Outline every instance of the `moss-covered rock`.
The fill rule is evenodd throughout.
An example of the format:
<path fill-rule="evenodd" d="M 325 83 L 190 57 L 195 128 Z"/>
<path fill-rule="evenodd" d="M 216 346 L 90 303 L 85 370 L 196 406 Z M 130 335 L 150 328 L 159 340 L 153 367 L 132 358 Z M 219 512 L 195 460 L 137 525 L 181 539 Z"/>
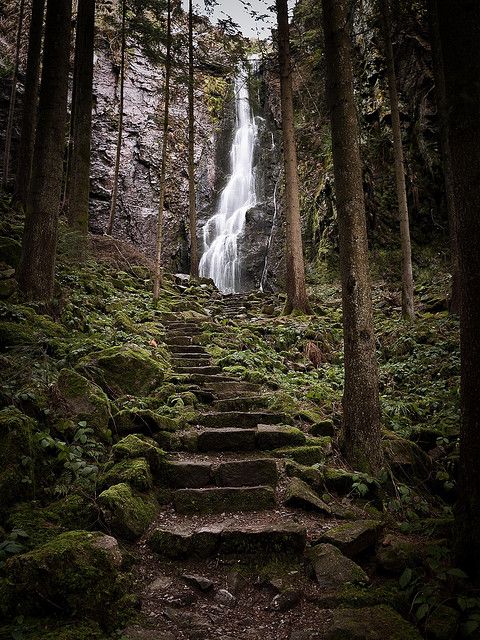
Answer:
<path fill-rule="evenodd" d="M 64 417 L 77 421 L 85 421 L 88 427 L 94 430 L 95 434 L 103 440 L 109 440 L 111 436 L 109 422 L 112 411 L 110 401 L 102 389 L 72 369 L 62 369 L 53 392 L 54 400 Z"/>
<path fill-rule="evenodd" d="M 145 436 L 139 436 L 131 434 L 122 439 L 114 445 L 112 449 L 115 460 L 119 461 L 127 459 L 142 458 L 146 459 L 153 473 L 158 474 L 162 472 L 166 464 L 166 455 L 164 451 L 158 447 L 155 441 Z"/>
<path fill-rule="evenodd" d="M 5 572 L 8 579 L 13 584 L 19 613 L 44 613 L 51 608 L 55 613 L 89 617 L 109 626 L 123 611 L 119 604 L 124 596 L 124 589 L 119 578 L 122 556 L 115 539 L 99 532 L 71 531 L 58 536 L 46 544 L 27 553 L 10 558 L 5 564 Z"/>
<path fill-rule="evenodd" d="M 163 415 L 157 411 L 149 409 L 124 409 L 113 415 L 113 423 L 118 434 L 138 433 L 139 432 L 151 435 L 158 433 L 159 431 L 168 432 L 173 432 L 181 428 L 182 422 L 178 419 Z"/>
<path fill-rule="evenodd" d="M 332 619 L 325 637 L 326 640 L 386 640 L 421 640 L 421 636 L 415 628 L 391 608 L 385 605 L 377 605 L 379 606 L 350 609 L 334 609 Z"/>
<path fill-rule="evenodd" d="M 147 491 L 151 489 L 153 485 L 153 480 L 149 464 L 145 458 L 132 458 L 123 460 L 115 464 L 102 475 L 99 482 L 101 487 L 106 488 L 119 483 L 125 483 L 140 491 Z"/>
<path fill-rule="evenodd" d="M 342 554 L 338 548 L 329 544 L 320 544 L 314 546 L 307 552 L 307 556 L 313 568 L 318 584 L 325 589 L 339 589 L 344 587 L 346 583 L 369 583 L 369 578 L 360 566 Z"/>
<path fill-rule="evenodd" d="M 79 363 L 80 370 L 85 372 L 111 396 L 116 397 L 126 394 L 144 396 L 161 383 L 164 377 L 167 367 L 152 357 L 149 351 L 134 344 L 126 344 L 126 345 L 111 347 L 90 355 Z"/>
<path fill-rule="evenodd" d="M 301 508 L 306 510 L 315 511 L 330 515 L 332 510 L 329 507 L 305 482 L 298 478 L 292 478 L 288 483 L 285 491 L 284 504 L 289 507 L 297 508 Z"/>
<path fill-rule="evenodd" d="M 412 474 L 420 478 L 427 478 L 431 469 L 431 460 L 420 447 L 413 442 L 399 436 L 392 432 L 386 432 L 383 442 L 386 461 L 391 466 L 394 471 L 406 473 L 410 478 Z"/>
<path fill-rule="evenodd" d="M 0 410 L 0 450 L 2 454 L 2 465 L 0 471 L 0 513 L 4 512 L 8 507 L 30 494 L 30 486 L 33 481 L 35 472 L 33 459 L 34 460 L 36 448 L 34 444 L 33 435 L 36 425 L 35 421 L 12 406 Z M 27 460 L 27 464 L 22 466 L 22 459 Z"/>
<path fill-rule="evenodd" d="M 331 438 L 326 438 L 325 446 L 320 446 L 316 445 L 312 446 L 307 445 L 296 447 L 287 447 L 276 449 L 272 452 L 275 457 L 289 458 L 297 462 L 302 465 L 310 466 L 316 464 L 323 463 L 326 457 L 331 451 Z"/>
<path fill-rule="evenodd" d="M 12 238 L 6 237 L 2 236 L 4 237 L 0 237 L 0 261 L 5 263 L 16 269 L 19 263 L 21 254 L 21 244 L 17 241 Z"/>
<path fill-rule="evenodd" d="M 154 497 L 147 494 L 143 495 L 135 493 L 127 483 L 121 483 L 110 487 L 98 496 L 98 504 L 101 510 L 103 519 L 109 528 L 116 534 L 128 540 L 135 540 L 143 534 L 154 519 L 158 509 L 158 504 Z"/>
<path fill-rule="evenodd" d="M 345 523 L 332 527 L 321 537 L 321 541 L 335 546 L 340 549 L 342 553 L 350 557 L 354 557 L 367 550 L 372 550 L 376 545 L 383 527 L 381 522 L 373 520 L 355 520 L 357 521 Z"/>

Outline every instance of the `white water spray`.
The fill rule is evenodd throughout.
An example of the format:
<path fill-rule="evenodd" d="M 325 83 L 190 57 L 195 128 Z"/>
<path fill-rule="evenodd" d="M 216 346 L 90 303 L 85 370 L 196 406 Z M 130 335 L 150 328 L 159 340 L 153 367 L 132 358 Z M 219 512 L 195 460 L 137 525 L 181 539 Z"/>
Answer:
<path fill-rule="evenodd" d="M 241 267 L 238 255 L 238 241 L 244 231 L 247 211 L 257 204 L 255 177 L 253 162 L 254 151 L 258 135 L 258 129 L 250 104 L 248 86 L 248 69 L 242 66 L 235 79 L 235 95 L 236 129 L 230 153 L 230 164 L 231 174 L 226 185 L 221 194 L 215 214 L 207 221 L 203 228 L 204 252 L 199 263 L 199 272 L 202 277 L 212 278 L 219 290 L 225 293 L 235 293 L 240 291 Z"/>

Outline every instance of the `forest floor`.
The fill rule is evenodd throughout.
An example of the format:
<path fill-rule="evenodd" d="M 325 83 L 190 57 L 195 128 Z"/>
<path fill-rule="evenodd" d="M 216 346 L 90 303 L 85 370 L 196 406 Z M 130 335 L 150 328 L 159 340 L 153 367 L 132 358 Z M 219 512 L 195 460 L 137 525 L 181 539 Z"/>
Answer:
<path fill-rule="evenodd" d="M 20 224 L 7 215 L 0 231 L 0 364 L 4 379 L 0 399 L 0 444 L 4 459 L 0 480 L 0 591 L 0 638 L 52 640 L 121 639 L 297 640 L 476 637 L 480 603 L 466 576 L 452 564 L 450 551 L 458 439 L 458 321 L 447 313 L 448 278 L 440 260 L 429 254 L 417 262 L 418 320 L 409 324 L 401 321 L 398 294 L 386 278 L 375 277 L 374 296 L 387 470 L 377 479 L 350 470 L 340 452 L 342 345 L 340 290 L 334 276 L 311 285 L 314 317 L 282 317 L 282 295 L 221 296 L 211 285 L 168 276 L 157 308 L 151 302 L 149 263 L 128 245 L 101 237 L 92 242 L 91 256 L 82 264 L 71 258 L 73 238 L 62 228 L 55 303 L 48 310 L 17 302 L 13 277 L 19 254 Z"/>

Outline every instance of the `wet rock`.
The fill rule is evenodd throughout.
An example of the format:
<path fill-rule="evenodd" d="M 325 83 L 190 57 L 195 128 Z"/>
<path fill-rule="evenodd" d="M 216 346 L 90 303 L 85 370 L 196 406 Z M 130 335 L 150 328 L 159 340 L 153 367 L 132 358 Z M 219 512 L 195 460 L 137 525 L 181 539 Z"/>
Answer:
<path fill-rule="evenodd" d="M 276 611 L 283 612 L 289 611 L 299 604 L 302 596 L 302 592 L 298 590 L 287 590 L 283 592 L 276 595 L 272 600 L 270 604 L 270 608 Z"/>
<path fill-rule="evenodd" d="M 331 509 L 324 501 L 320 499 L 314 491 L 304 482 L 298 478 L 293 478 L 289 480 L 285 493 L 284 502 L 285 506 L 313 511 L 318 511 L 327 515 L 331 514 Z"/>
<path fill-rule="evenodd" d="M 188 585 L 199 589 L 205 592 L 209 591 L 213 588 L 214 584 L 211 580 L 205 577 L 199 575 L 191 574 L 183 574 L 181 579 L 185 580 Z"/>
<path fill-rule="evenodd" d="M 237 600 L 234 595 L 225 589 L 219 589 L 215 595 L 215 601 L 220 604 L 227 607 L 232 607 L 236 605 Z"/>
<path fill-rule="evenodd" d="M 386 640 L 420 640 L 421 636 L 415 628 L 391 608 L 384 605 L 355 609 L 337 609 L 333 611 L 332 620 L 326 633 L 325 640 Z"/>
<path fill-rule="evenodd" d="M 312 565 L 318 584 L 322 587 L 334 589 L 343 587 L 345 583 L 364 583 L 369 582 L 369 578 L 361 567 L 341 553 L 339 549 L 329 544 L 319 544 L 310 549 L 306 554 Z"/>
<path fill-rule="evenodd" d="M 374 520 L 358 520 L 353 522 L 349 522 L 332 528 L 320 538 L 320 542 L 328 543 L 338 547 L 343 554 L 352 558 L 367 550 L 372 550 L 377 543 L 382 527 L 382 523 Z"/>

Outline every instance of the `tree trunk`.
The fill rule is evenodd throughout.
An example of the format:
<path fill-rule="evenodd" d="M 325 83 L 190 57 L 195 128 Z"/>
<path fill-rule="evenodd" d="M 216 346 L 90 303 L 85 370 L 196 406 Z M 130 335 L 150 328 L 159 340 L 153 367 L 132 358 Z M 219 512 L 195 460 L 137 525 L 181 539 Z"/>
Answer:
<path fill-rule="evenodd" d="M 40 72 L 40 61 L 45 3 L 45 0 L 32 0 L 32 6 L 25 82 L 22 119 L 15 189 L 15 201 L 22 209 L 26 208 L 27 197 L 32 167 L 32 161 L 34 146 L 37 115 L 38 91 Z"/>
<path fill-rule="evenodd" d="M 392 124 L 394 159 L 400 227 L 400 233 L 402 260 L 402 317 L 412 320 L 415 318 L 414 299 L 414 287 L 412 263 L 412 256 L 406 186 L 405 179 L 405 170 L 398 98 L 396 83 L 396 76 L 391 35 L 389 0 L 380 0 L 380 5 L 383 28 L 384 41 Z"/>
<path fill-rule="evenodd" d="M 460 313 L 461 373 L 461 422 L 458 494 L 455 517 L 457 563 L 476 579 L 480 579 L 480 332 L 480 180 L 480 157 L 479 153 L 480 129 L 480 3 L 473 0 L 452 0 L 452 2 L 438 1 L 437 6 L 444 68 L 448 141 L 451 158 L 454 195 L 456 206 L 461 298 Z"/>
<path fill-rule="evenodd" d="M 93 73 L 95 25 L 95 0 L 79 0 L 75 48 L 74 86 L 75 103 L 72 107 L 73 126 L 72 131 L 72 145 L 67 188 L 67 214 L 69 225 L 82 236 L 86 238 L 88 231 L 88 224 L 90 177 Z"/>
<path fill-rule="evenodd" d="M 71 0 L 47 0 L 47 8 L 42 78 L 40 86 L 38 120 L 29 193 L 28 195 L 21 257 L 18 276 L 20 290 L 27 299 L 38 301 L 49 301 L 53 298 L 55 257 L 56 252 L 58 219 L 61 197 L 66 125 L 71 25 Z"/>
<path fill-rule="evenodd" d="M 304 313 L 310 313 L 310 308 L 306 293 L 305 274 L 301 225 L 297 155 L 294 128 L 293 93 L 292 86 L 288 11 L 287 0 L 276 0 L 276 4 L 278 28 L 278 48 L 280 75 L 283 148 L 285 175 L 286 217 L 286 280 L 287 296 L 285 313 L 299 312 Z"/>
<path fill-rule="evenodd" d="M 118 185 L 123 133 L 124 101 L 125 62 L 126 44 L 126 0 L 122 0 L 121 47 L 120 80 L 119 113 L 119 117 L 117 137 L 116 155 L 114 171 L 113 184 L 109 219 L 107 227 L 107 234 L 112 236 L 115 218 L 118 193 Z"/>
<path fill-rule="evenodd" d="M 168 145 L 168 138 L 170 91 L 171 61 L 171 0 L 167 0 L 167 45 L 165 67 L 164 106 L 164 115 L 161 166 L 159 184 L 159 198 L 157 228 L 154 283 L 154 291 L 153 295 L 154 301 L 158 300 L 160 291 L 163 281 L 161 261 L 163 234 L 163 220 L 166 180 L 166 172 Z"/>
<path fill-rule="evenodd" d="M 2 182 L 2 186 L 6 188 L 9 178 L 9 170 L 11 149 L 11 145 L 15 112 L 16 96 L 18 73 L 20 56 L 21 40 L 25 8 L 25 0 L 20 1 L 16 43 L 16 50 L 12 82 L 10 99 L 5 142 Z"/>
<path fill-rule="evenodd" d="M 449 303 L 449 309 L 450 313 L 458 315 L 460 311 L 460 298 L 459 265 L 456 224 L 456 209 L 454 197 L 452 165 L 451 156 L 448 143 L 447 126 L 447 112 L 445 90 L 445 82 L 443 70 L 443 55 L 441 45 L 436 4 L 436 0 L 427 0 L 429 18 L 436 97 L 439 126 L 439 134 L 444 178 L 446 202 L 448 215 L 451 257 L 451 289 Z"/>
<path fill-rule="evenodd" d="M 190 274 L 192 278 L 197 278 L 199 274 L 198 244 L 197 239 L 197 220 L 196 205 L 195 182 L 195 169 L 194 160 L 195 138 L 194 107 L 194 59 L 193 36 L 193 5 L 192 0 L 189 0 L 189 67 L 188 90 L 189 114 L 189 139 L 188 162 L 189 192 L 189 216 L 190 238 Z"/>
<path fill-rule="evenodd" d="M 345 373 L 343 404 L 343 432 L 345 451 L 348 460 L 355 469 L 374 474 L 381 468 L 383 462 L 380 417 L 378 379 L 368 258 L 367 232 L 362 177 L 362 167 L 359 148 L 359 132 L 354 98 L 350 43 L 348 28 L 348 0 L 322 0 L 327 74 L 327 92 L 330 111 L 336 197 L 339 227 L 340 260 L 342 285 Z"/>

